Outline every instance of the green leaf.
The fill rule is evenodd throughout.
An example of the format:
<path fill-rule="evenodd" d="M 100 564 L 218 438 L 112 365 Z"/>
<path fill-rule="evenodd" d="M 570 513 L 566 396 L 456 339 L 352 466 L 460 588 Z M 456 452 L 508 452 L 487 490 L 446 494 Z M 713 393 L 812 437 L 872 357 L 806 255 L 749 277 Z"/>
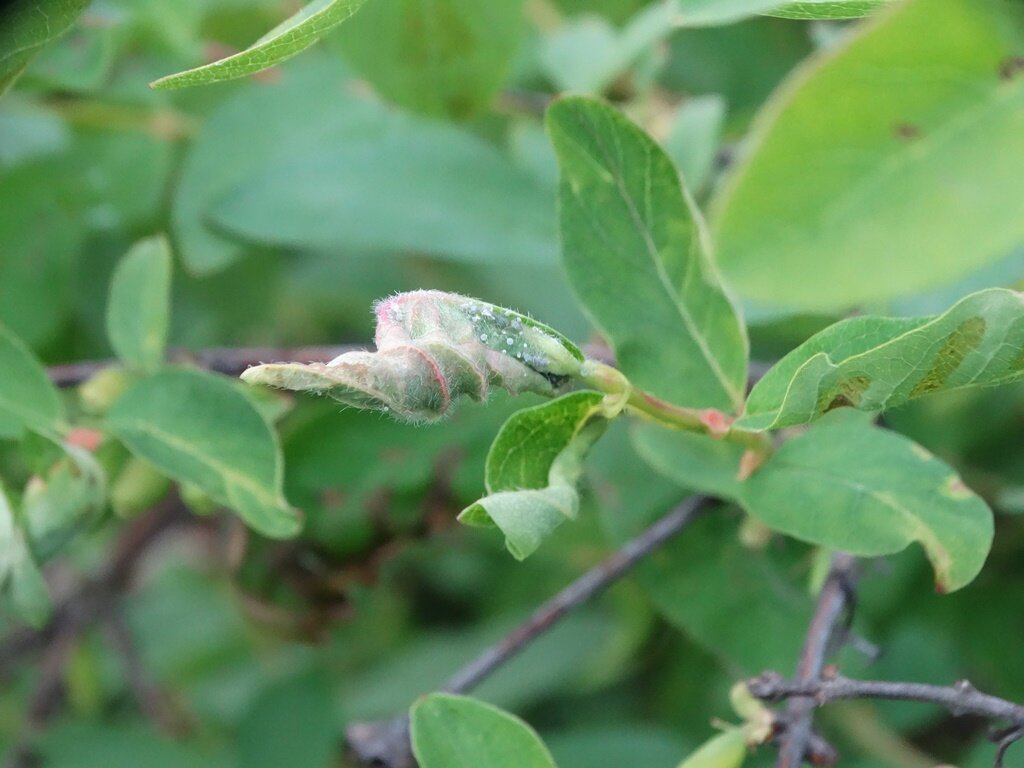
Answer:
<path fill-rule="evenodd" d="M 951 468 L 918 445 L 900 435 L 871 426 L 863 415 L 847 411 L 831 414 L 802 435 L 786 442 L 743 486 L 741 501 L 749 513 L 773 528 L 805 541 L 862 556 L 877 556 L 899 552 L 916 540 L 923 546 L 935 570 L 937 585 L 942 591 L 953 591 L 966 585 L 978 574 L 986 559 L 993 536 L 992 515 L 984 501 L 967 488 Z"/>
<path fill-rule="evenodd" d="M 653 468 L 686 489 L 726 499 L 736 499 L 740 491 L 739 470 L 744 448 L 738 444 L 714 439 L 708 436 L 692 432 L 669 430 L 657 424 L 636 424 L 632 432 L 633 443 L 639 455 Z"/>
<path fill-rule="evenodd" d="M 459 517 L 460 521 L 474 525 L 495 525 L 504 533 L 508 550 L 519 560 L 529 556 L 563 521 L 576 518 L 579 502 L 576 485 L 583 471 L 583 459 L 590 448 L 602 434 L 607 424 L 602 408 L 604 396 L 599 392 L 581 391 L 513 414 L 498 433 L 487 457 L 485 482 L 488 495 L 464 510 Z"/>
<path fill-rule="evenodd" d="M 678 15 L 677 24 L 681 26 L 692 27 L 728 24 L 756 14 L 765 13 L 785 4 L 785 0 L 672 0 L 674 6 Z"/>
<path fill-rule="evenodd" d="M 26 428 L 48 435 L 52 435 L 62 430 L 63 407 L 57 390 L 51 382 L 44 368 L 21 341 L 0 324 L 0 417 L 10 421 L 17 429 Z"/>
<path fill-rule="evenodd" d="M 157 236 L 137 242 L 122 259 L 113 274 L 107 310 L 107 331 L 111 344 L 119 358 L 129 364 L 148 371 L 155 370 L 163 361 L 169 323 L 170 305 L 171 260 L 170 245 L 165 237 Z"/>
<path fill-rule="evenodd" d="M 44 476 L 32 478 L 22 496 L 20 520 L 33 554 L 39 561 L 44 562 L 55 554 L 80 532 L 96 522 L 103 510 L 106 499 L 106 478 L 105 473 L 92 454 L 80 448 L 65 443 L 60 446 L 65 455 L 49 468 Z"/>
<path fill-rule="evenodd" d="M 0 486 L 0 597 L 10 604 L 17 616 L 37 627 L 42 626 L 50 616 L 52 605 L 46 584 L 29 550 L 24 532 L 18 527 L 13 510 L 2 486 Z"/>
<path fill-rule="evenodd" d="M 804 20 L 833 19 L 850 19 L 868 16 L 894 0 L 802 0 L 798 2 L 793 2 L 765 13 L 767 15 L 785 18 Z"/>
<path fill-rule="evenodd" d="M 668 134 L 663 141 L 664 149 L 678 168 L 689 188 L 696 193 L 704 188 L 711 179 L 727 110 L 724 99 L 719 96 L 710 95 L 688 98 L 677 111 Z"/>
<path fill-rule="evenodd" d="M 787 355 L 761 379 L 750 394 L 745 414 L 736 424 L 742 428 L 760 430 L 807 423 L 838 407 L 853 407 L 867 411 L 881 411 L 931 393 L 975 386 L 994 386 L 1024 380 L 1024 294 L 1006 289 L 991 289 L 967 296 L 942 315 L 920 318 L 855 317 L 840 322 L 820 332 Z"/>
<path fill-rule="evenodd" d="M 316 669 L 272 685 L 258 696 L 240 723 L 237 741 L 239 753 L 237 768 L 277 768 L 286 765 L 292 768 L 322 768 L 330 764 L 336 750 L 337 730 L 334 700 L 325 670 Z M 284 722 L 291 723 L 290 727 L 282 730 L 279 725 Z"/>
<path fill-rule="evenodd" d="M 28 65 L 31 60 L 40 50 L 65 32 L 89 4 L 89 0 L 15 0 L 13 7 L 5 11 L 6 15 L 0 27 L 0 97 L 4 94 Z"/>
<path fill-rule="evenodd" d="M 739 768 L 745 761 L 748 751 L 744 734 L 742 730 L 737 728 L 731 728 L 710 739 L 681 763 L 677 768 Z"/>
<path fill-rule="evenodd" d="M 347 61 L 386 98 L 414 111 L 431 115 L 465 118 L 479 113 L 488 107 L 508 75 L 519 48 L 524 28 L 523 0 L 430 0 L 373 0 L 354 23 L 341 31 L 337 39 Z"/>
<path fill-rule="evenodd" d="M 328 251 L 400 251 L 429 254 L 448 259 L 511 268 L 521 263 L 553 264 L 557 256 L 557 234 L 550 192 L 493 147 L 464 130 L 427 121 L 394 117 L 382 120 L 381 132 L 344 141 L 316 142 L 280 161 L 265 165 L 217 200 L 208 219 L 223 231 L 254 242 L 285 247 Z"/>
<path fill-rule="evenodd" d="M 523 721 L 492 706 L 471 698 L 444 694 L 432 694 L 419 700 L 411 709 L 411 735 L 414 754 L 422 768 L 556 768 L 553 759 L 538 735 Z"/>
<path fill-rule="evenodd" d="M 239 78 L 274 66 L 297 54 L 316 43 L 324 34 L 346 21 L 360 9 L 366 0 L 314 0 L 300 11 L 280 24 L 243 51 L 215 62 L 158 79 L 150 85 L 156 89 L 172 89 L 212 83 Z"/>
<path fill-rule="evenodd" d="M 295 535 L 302 526 L 296 512 L 289 507 L 281 492 L 282 466 L 277 438 L 251 402 L 228 381 L 218 376 L 188 369 L 168 369 L 141 380 L 123 395 L 108 413 L 106 425 L 135 454 L 148 461 L 176 480 L 195 484 L 220 503 L 235 511 L 254 529 L 269 537 L 282 538 Z"/>
<path fill-rule="evenodd" d="M 689 406 L 737 410 L 745 387 L 748 343 L 742 324 L 707 254 L 701 218 L 666 154 L 647 135 L 614 108 L 602 102 L 581 97 L 560 99 L 548 111 L 547 126 L 561 165 L 560 210 L 563 261 L 572 286 L 594 321 L 603 329 L 615 347 L 619 366 L 634 384 L 667 400 Z"/>
<path fill-rule="evenodd" d="M 720 265 L 742 295 L 758 302 L 808 310 L 834 310 L 925 290 L 953 280 L 998 259 L 1024 238 L 1024 217 L 1017 189 L 1024 153 L 1020 127 L 1024 117 L 1024 79 L 1013 65 L 1024 46 L 1024 5 L 996 0 L 909 0 L 881 13 L 843 44 L 822 52 L 795 72 L 761 112 L 744 156 L 715 200 L 713 224 Z M 880 88 L 878 72 L 890 73 Z"/>

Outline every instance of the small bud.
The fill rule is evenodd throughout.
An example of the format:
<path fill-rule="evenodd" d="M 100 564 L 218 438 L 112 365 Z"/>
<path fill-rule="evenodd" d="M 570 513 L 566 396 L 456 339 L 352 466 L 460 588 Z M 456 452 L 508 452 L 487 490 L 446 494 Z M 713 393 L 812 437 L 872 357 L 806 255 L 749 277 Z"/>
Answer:
<path fill-rule="evenodd" d="M 103 415 L 121 395 L 132 381 L 130 374 L 120 367 L 113 366 L 100 369 L 79 386 L 78 393 L 83 409 L 91 415 Z"/>
<path fill-rule="evenodd" d="M 246 382 L 322 394 L 359 408 L 389 412 L 397 418 L 414 422 L 431 421 L 442 417 L 460 395 L 484 401 L 492 385 L 501 386 L 513 394 L 532 392 L 553 397 L 578 373 L 584 357 L 575 346 L 554 331 L 518 313 L 454 294 L 430 290 L 400 294 L 377 304 L 376 352 L 360 351 L 346 353 L 326 364 L 279 363 L 252 367 L 241 375 Z"/>
<path fill-rule="evenodd" d="M 730 689 L 730 702 L 737 715 L 745 720 L 749 721 L 761 718 L 768 710 L 760 700 L 754 697 L 745 682 L 738 682 Z"/>
<path fill-rule="evenodd" d="M 136 457 L 133 457 L 127 461 L 111 487 L 110 498 L 111 507 L 116 515 L 122 518 L 129 518 L 151 507 L 165 495 L 170 485 L 170 480 L 149 463 Z"/>

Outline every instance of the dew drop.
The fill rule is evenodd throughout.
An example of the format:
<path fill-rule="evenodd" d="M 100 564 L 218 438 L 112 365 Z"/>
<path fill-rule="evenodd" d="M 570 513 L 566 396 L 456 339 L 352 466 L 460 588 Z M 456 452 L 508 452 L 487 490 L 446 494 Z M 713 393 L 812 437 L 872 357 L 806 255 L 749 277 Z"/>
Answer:
<path fill-rule="evenodd" d="M 506 338 L 506 343 L 508 346 L 512 346 L 514 344 L 514 340 L 511 336 Z"/>
<path fill-rule="evenodd" d="M 487 334 L 481 334 L 480 339 L 481 341 L 486 342 L 488 338 Z"/>

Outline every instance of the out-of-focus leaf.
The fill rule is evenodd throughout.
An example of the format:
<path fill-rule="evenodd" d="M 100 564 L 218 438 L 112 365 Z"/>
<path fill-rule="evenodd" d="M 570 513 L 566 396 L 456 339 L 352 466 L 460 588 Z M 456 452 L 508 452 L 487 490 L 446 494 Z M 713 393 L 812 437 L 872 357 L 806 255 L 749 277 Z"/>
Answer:
<path fill-rule="evenodd" d="M 667 728 L 658 728 L 642 723 L 614 725 L 595 725 L 576 727 L 571 730 L 544 734 L 546 743 L 560 768 L 621 768 L 628 765 L 637 765 L 646 768 L 673 768 L 677 765 L 680 755 L 686 753 L 686 747 L 674 731 Z"/>
<path fill-rule="evenodd" d="M 546 72 L 558 88 L 565 91 L 600 94 L 631 66 L 650 47 L 669 36 L 676 27 L 676 13 L 671 3 L 655 3 L 642 10 L 619 32 L 604 18 L 588 16 L 567 24 L 546 38 L 540 56 Z"/>
<path fill-rule="evenodd" d="M 163 77 L 150 84 L 155 89 L 171 89 L 212 83 L 239 78 L 276 65 L 297 54 L 315 43 L 326 33 L 347 20 L 360 9 L 366 0 L 314 0 L 307 6 L 263 36 L 247 49 L 210 64 Z"/>
<path fill-rule="evenodd" d="M 607 423 L 602 414 L 603 395 L 597 392 L 584 391 L 567 395 L 557 400 L 517 412 L 503 426 L 491 447 L 486 463 L 486 487 L 489 494 L 461 512 L 459 520 L 472 525 L 496 525 L 505 535 L 507 549 L 520 561 L 531 554 L 564 520 L 576 518 L 579 502 L 576 485 L 583 470 L 582 462 L 590 448 L 603 432 Z"/>
<path fill-rule="evenodd" d="M 88 722 L 71 720 L 62 722 L 47 730 L 40 739 L 38 747 L 41 758 L 48 768 L 134 768 L 139 764 L 140 755 L 144 755 L 147 768 L 180 768 L 187 765 L 191 768 L 233 768 L 231 756 L 225 750 L 205 752 L 193 746 L 176 742 L 155 733 L 150 723 L 134 722 Z"/>
<path fill-rule="evenodd" d="M 279 768 L 285 765 L 295 768 L 323 768 L 331 763 L 336 750 L 337 728 L 333 699 L 323 669 L 288 679 L 269 687 L 255 701 L 240 724 L 237 741 L 239 749 L 238 768 Z M 282 723 L 290 723 L 289 727 L 281 728 Z"/>
<path fill-rule="evenodd" d="M 117 401 L 106 417 L 106 426 L 134 452 L 177 480 L 195 484 L 220 503 L 235 511 L 252 527 L 266 536 L 281 538 L 295 535 L 302 526 L 299 519 L 282 495 L 282 465 L 276 436 L 250 401 L 229 382 L 214 375 L 186 369 L 169 369 L 153 375 L 135 384 Z"/>
<path fill-rule="evenodd" d="M 728 24 L 756 14 L 767 12 L 785 4 L 785 0 L 671 0 L 678 15 L 677 23 L 681 26 L 698 26 Z"/>
<path fill-rule="evenodd" d="M 765 669 L 784 668 L 799 653 L 813 606 L 801 579 L 805 549 L 794 542 L 775 542 L 765 549 L 751 550 L 741 544 L 736 517 L 719 510 L 699 518 L 640 564 L 636 576 L 660 613 L 728 668 L 752 675 Z M 683 497 L 678 485 L 657 476 L 633 455 L 624 432 L 613 428 L 595 449 L 591 464 L 594 468 L 591 480 L 601 507 L 601 522 L 616 546 L 645 529 Z M 720 590 L 709 585 L 729 585 Z"/>
<path fill-rule="evenodd" d="M 745 762 L 748 750 L 743 731 L 737 728 L 731 728 L 708 740 L 697 750 L 680 763 L 678 768 L 738 768 Z"/>
<path fill-rule="evenodd" d="M 50 558 L 78 533 L 95 522 L 106 500 L 106 478 L 103 470 L 91 453 L 75 446 L 64 444 L 65 457 L 54 464 L 44 476 L 33 478 L 23 493 L 21 508 L 21 522 L 33 553 L 41 562 Z"/>
<path fill-rule="evenodd" d="M 718 408 L 729 411 L 738 410 L 746 380 L 747 342 L 744 328 L 708 257 L 701 218 L 667 155 L 642 131 L 611 105 L 581 97 L 568 97 L 548 109 L 547 124 L 561 167 L 560 204 L 563 262 L 575 292 L 615 347 L 620 368 L 636 385 L 670 401 L 689 406 Z"/>
<path fill-rule="evenodd" d="M 13 510 L 2 486 L 0 486 L 0 598 L 11 606 L 15 614 L 21 619 L 37 627 L 45 623 L 53 609 L 46 584 L 31 554 L 23 531 L 18 527 Z"/>
<path fill-rule="evenodd" d="M 733 499 L 738 497 L 740 489 L 739 472 L 741 459 L 744 452 L 743 447 L 735 443 L 716 440 L 708 436 L 692 432 L 669 430 L 657 425 L 639 423 L 632 431 L 633 442 L 639 455 L 652 467 L 684 488 L 722 498 Z"/>
<path fill-rule="evenodd" d="M 553 759 L 537 734 L 523 721 L 492 706 L 471 698 L 444 694 L 432 694 L 415 703 L 410 712 L 413 751 L 422 768 L 478 768 L 483 765 L 493 768 L 556 768 Z"/>
<path fill-rule="evenodd" d="M 760 380 L 749 396 L 745 415 L 736 424 L 747 429 L 766 429 L 807 423 L 836 408 L 852 407 L 868 411 L 880 411 L 932 393 L 974 386 L 994 386 L 1024 380 L 1024 294 L 1006 289 L 991 289 L 968 296 L 940 316 L 920 318 L 885 318 L 865 316 L 847 319 L 823 330 L 785 357 Z"/>
<path fill-rule="evenodd" d="M 507 76 L 519 47 L 523 29 L 523 0 L 432 0 L 428 4 L 417 0 L 373 0 L 353 23 L 340 31 L 338 41 L 347 60 L 386 98 L 417 112 L 463 118 L 477 114 L 488 106 Z"/>
<path fill-rule="evenodd" d="M 6 92 L 36 54 L 45 46 L 66 32 L 89 3 L 89 0 L 16 0 L 5 12 L 5 16 L 0 27 L 0 95 Z"/>
<path fill-rule="evenodd" d="M 163 360 L 168 330 L 170 309 L 171 258 L 170 245 L 165 237 L 157 236 L 137 242 L 119 263 L 112 278 L 107 311 L 107 331 L 112 346 L 119 357 L 128 364 L 152 372 Z"/>
<path fill-rule="evenodd" d="M 762 112 L 745 156 L 717 197 L 713 216 L 719 263 L 744 296 L 769 304 L 830 311 L 928 289 L 1001 257 L 1024 237 L 1024 202 L 1014 193 L 1024 156 L 1021 122 L 1024 118 L 1024 79 L 1013 64 L 1024 42 L 1024 6 L 999 0 L 911 0 L 881 14 L 841 47 L 822 53 L 792 76 Z M 881 88 L 876 73 L 890 73 Z"/>
<path fill-rule="evenodd" d="M 705 187 L 711 178 L 726 112 L 726 104 L 721 97 L 713 95 L 688 98 L 675 113 L 670 131 L 663 141 L 664 149 L 678 168 L 689 188 L 696 193 Z"/>
<path fill-rule="evenodd" d="M 50 381 L 45 370 L 24 344 L 10 331 L 0 325 L 0 414 L 23 427 L 49 435 L 59 432 L 62 428 L 63 408 L 57 390 Z"/>
<path fill-rule="evenodd" d="M 798 2 L 792 2 L 768 12 L 769 15 L 785 18 L 804 20 L 831 19 L 849 19 L 867 16 L 880 9 L 893 0 L 802 0 Z"/>
<path fill-rule="evenodd" d="M 964 484 L 951 468 L 911 441 L 895 433 L 872 427 L 863 414 L 837 411 L 803 434 L 784 443 L 758 471 L 742 485 L 742 503 L 749 513 L 775 529 L 812 543 L 863 556 L 876 556 L 900 551 L 916 540 L 923 546 L 935 570 L 937 587 L 950 592 L 968 584 L 982 568 L 993 538 L 992 514 L 986 504 Z"/>
<path fill-rule="evenodd" d="M 12 167 L 35 158 L 56 153 L 67 148 L 70 141 L 70 131 L 62 118 L 52 111 L 27 100 L 20 100 L 13 96 L 9 96 L 0 103 L 0 134 L 5 138 L 0 147 L 0 167 Z"/>
<path fill-rule="evenodd" d="M 280 162 L 267 165 L 217 200 L 208 219 L 229 234 L 262 244 L 330 251 L 344 250 L 407 251 L 474 263 L 484 263 L 511 269 L 518 263 L 554 263 L 558 249 L 552 194 L 490 146 L 465 131 L 436 123 L 390 117 L 381 121 L 381 135 L 350 137 L 349 141 L 308 144 Z"/>

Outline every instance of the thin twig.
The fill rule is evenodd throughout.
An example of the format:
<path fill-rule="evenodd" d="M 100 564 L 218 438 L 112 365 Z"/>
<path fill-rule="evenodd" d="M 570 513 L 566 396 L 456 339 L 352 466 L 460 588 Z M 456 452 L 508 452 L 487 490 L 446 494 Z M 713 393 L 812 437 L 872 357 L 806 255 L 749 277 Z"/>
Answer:
<path fill-rule="evenodd" d="M 717 502 L 707 497 L 697 496 L 687 499 L 605 560 L 592 568 L 538 608 L 520 625 L 502 640 L 488 648 L 458 671 L 440 689 L 452 693 L 466 693 L 471 691 L 572 611 L 602 592 L 621 578 L 641 561 L 688 526 L 695 517 Z M 413 765 L 408 745 L 408 717 L 403 715 L 384 722 L 352 724 L 346 732 L 346 739 L 352 755 L 364 765 L 376 768 L 406 768 Z"/>
<path fill-rule="evenodd" d="M 819 596 L 815 612 L 807 633 L 796 672 L 797 678 L 801 683 L 812 683 L 819 680 L 828 656 L 833 650 L 833 644 L 844 616 L 848 616 L 852 608 L 853 584 L 856 578 L 856 563 L 853 557 L 844 553 L 836 553 L 833 558 L 829 574 Z M 803 698 L 793 698 L 788 703 L 785 715 L 785 729 L 779 740 L 779 756 L 776 764 L 777 768 L 796 768 L 803 764 L 812 732 L 813 702 Z"/>
<path fill-rule="evenodd" d="M 347 346 L 314 346 L 294 348 L 261 347 L 213 348 L 198 350 L 172 349 L 167 357 L 173 363 L 191 363 L 208 370 L 229 375 L 238 375 L 249 367 L 262 363 L 284 360 L 303 363 L 326 362 L 342 353 L 363 347 Z M 47 369 L 52 381 L 59 386 L 68 387 L 82 383 L 95 373 L 109 366 L 116 365 L 117 361 L 108 359 L 88 361 L 52 366 Z"/>
<path fill-rule="evenodd" d="M 747 686 L 753 696 L 765 701 L 804 701 L 811 707 L 824 705 L 834 701 L 856 699 L 877 699 L 929 703 L 943 706 L 954 716 L 975 715 L 991 720 L 1008 722 L 1011 726 L 995 736 L 1001 746 L 996 766 L 1001 765 L 1001 755 L 1010 745 L 1024 736 L 1024 706 L 980 691 L 964 679 L 951 686 L 940 686 L 920 683 L 865 680 L 855 680 L 836 675 L 816 680 L 786 680 L 776 673 L 767 672 L 747 682 Z"/>

